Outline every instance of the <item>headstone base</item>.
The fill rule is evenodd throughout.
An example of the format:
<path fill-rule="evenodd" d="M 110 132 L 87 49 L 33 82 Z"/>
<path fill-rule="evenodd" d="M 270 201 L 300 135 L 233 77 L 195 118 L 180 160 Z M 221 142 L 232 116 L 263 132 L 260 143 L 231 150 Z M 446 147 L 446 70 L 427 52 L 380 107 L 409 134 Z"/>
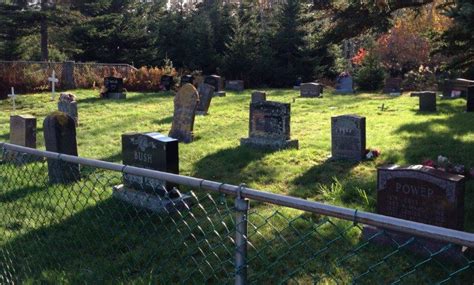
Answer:
<path fill-rule="evenodd" d="M 187 194 L 182 194 L 182 196 L 178 198 L 166 198 L 144 192 L 138 191 L 125 187 L 122 185 L 118 185 L 113 187 L 113 197 L 139 208 L 143 208 L 151 211 L 157 213 L 172 213 L 180 211 L 189 209 L 192 205 L 192 197 Z"/>
<path fill-rule="evenodd" d="M 196 111 L 196 115 L 208 115 L 208 112 L 202 111 Z"/>
<path fill-rule="evenodd" d="M 241 146 L 247 146 L 256 148 L 269 149 L 275 150 L 284 149 L 291 149 L 293 148 L 298 149 L 299 147 L 299 141 L 297 140 L 275 140 L 260 138 L 242 138 L 241 141 Z"/>
<path fill-rule="evenodd" d="M 372 226 L 364 225 L 362 232 L 362 239 L 371 243 L 382 246 L 388 246 L 392 245 L 398 247 L 402 246 L 405 251 L 411 252 L 424 258 L 427 258 L 443 249 L 448 245 L 447 243 L 427 238 L 416 237 L 416 240 L 404 246 L 403 245 L 410 241 L 414 236 L 408 234 L 386 230 L 382 232 L 382 230 Z M 454 262 L 461 262 L 463 259 L 463 247 L 456 245 L 451 245 L 451 247 L 436 255 L 438 258 L 447 259 Z"/>
<path fill-rule="evenodd" d="M 341 89 L 337 90 L 337 89 L 333 92 L 336 94 L 343 94 L 341 95 L 350 94 L 354 94 L 354 90 L 350 89 Z"/>
<path fill-rule="evenodd" d="M 126 99 L 126 93 L 107 93 L 105 97 L 105 98 L 110 99 L 120 100 L 121 99 Z"/>
<path fill-rule="evenodd" d="M 226 97 L 226 92 L 224 91 L 216 91 L 218 92 L 214 92 L 213 97 Z"/>
<path fill-rule="evenodd" d="M 293 89 L 296 90 L 300 90 L 300 86 L 293 86 Z"/>

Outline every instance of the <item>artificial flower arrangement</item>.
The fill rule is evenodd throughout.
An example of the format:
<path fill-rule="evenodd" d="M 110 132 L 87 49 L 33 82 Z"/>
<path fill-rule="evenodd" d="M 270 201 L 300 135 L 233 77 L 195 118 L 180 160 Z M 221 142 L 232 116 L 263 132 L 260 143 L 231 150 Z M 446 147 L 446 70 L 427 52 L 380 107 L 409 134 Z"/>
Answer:
<path fill-rule="evenodd" d="M 381 154 L 380 150 L 376 149 L 370 150 L 371 149 L 366 149 L 365 154 L 366 159 L 373 159 L 377 158 Z"/>
<path fill-rule="evenodd" d="M 474 168 L 469 169 L 464 166 L 465 165 L 452 163 L 447 157 L 440 155 L 439 155 L 436 162 L 430 159 L 428 159 L 422 162 L 422 165 L 430 167 L 447 172 L 449 173 L 462 175 L 468 178 L 470 178 L 474 177 Z"/>

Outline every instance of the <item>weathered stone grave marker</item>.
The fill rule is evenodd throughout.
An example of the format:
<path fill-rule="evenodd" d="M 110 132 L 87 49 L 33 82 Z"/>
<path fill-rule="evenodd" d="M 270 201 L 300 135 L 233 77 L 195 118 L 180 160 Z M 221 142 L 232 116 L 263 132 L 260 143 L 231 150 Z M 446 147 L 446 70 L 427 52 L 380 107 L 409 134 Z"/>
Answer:
<path fill-rule="evenodd" d="M 399 95 L 401 95 L 402 90 L 401 87 L 402 83 L 402 79 L 401 78 L 391 77 L 386 79 L 383 91 L 384 93 L 396 96 Z"/>
<path fill-rule="evenodd" d="M 78 108 L 77 104 L 76 97 L 74 94 L 68 93 L 61 93 L 59 98 L 58 105 L 58 110 L 67 114 L 74 119 L 76 127 L 78 126 Z"/>
<path fill-rule="evenodd" d="M 225 83 L 225 89 L 231 91 L 235 91 L 240 92 L 244 91 L 244 81 L 242 80 L 227 80 Z"/>
<path fill-rule="evenodd" d="M 436 103 L 436 92 L 427 91 L 423 91 L 421 92 L 413 92 L 412 91 L 411 96 L 415 97 L 419 97 L 419 111 L 424 112 L 436 112 L 437 108 Z"/>
<path fill-rule="evenodd" d="M 339 116 L 331 117 L 331 129 L 332 151 L 332 159 L 345 159 L 359 161 L 364 159 L 366 146 L 366 121 L 365 117 L 354 115 L 343 115 Z"/>
<path fill-rule="evenodd" d="M 46 117 L 43 124 L 46 150 L 49 151 L 63 154 L 77 156 L 78 154 L 77 148 L 75 120 L 65 113 L 57 111 Z M 54 184 L 58 183 L 67 184 L 80 180 L 80 172 L 78 164 L 70 163 L 55 159 L 48 159 L 48 169 L 49 181 Z"/>
<path fill-rule="evenodd" d="M 176 139 L 181 142 L 188 143 L 193 141 L 193 130 L 196 110 L 199 100 L 199 96 L 198 92 L 195 87 L 191 84 L 186 84 L 180 88 L 176 95 L 174 99 L 174 113 L 172 125 L 169 136 Z"/>
<path fill-rule="evenodd" d="M 199 103 L 196 110 L 196 114 L 203 115 L 209 114 L 208 113 L 209 109 L 212 99 L 214 92 L 214 87 L 208 84 L 204 83 L 200 85 L 199 85 L 198 89 L 199 97 Z"/>
<path fill-rule="evenodd" d="M 302 83 L 300 86 L 300 96 L 303 97 L 313 98 L 317 97 L 321 97 L 321 94 L 323 90 L 323 88 L 321 84 L 313 82 L 308 82 L 310 83 Z"/>
<path fill-rule="evenodd" d="M 263 101 L 266 101 L 266 93 L 261 91 L 253 91 L 251 95 L 251 103 L 255 103 Z"/>
<path fill-rule="evenodd" d="M 26 147 L 32 148 L 36 148 L 36 131 L 37 121 L 35 117 L 30 115 L 14 115 L 10 117 L 10 143 Z"/>
<path fill-rule="evenodd" d="M 104 83 L 105 91 L 103 95 L 104 98 L 111 99 L 126 99 L 126 94 L 124 93 L 123 84 L 123 78 L 113 77 L 105 77 L 104 79 Z"/>
<path fill-rule="evenodd" d="M 290 119 L 291 113 L 290 108 L 290 104 L 286 103 L 273 102 L 269 101 L 260 101 L 255 103 L 250 104 L 249 134 L 249 138 L 241 138 L 241 145 L 245 145 L 260 148 L 275 149 L 298 148 L 298 140 L 290 140 Z"/>

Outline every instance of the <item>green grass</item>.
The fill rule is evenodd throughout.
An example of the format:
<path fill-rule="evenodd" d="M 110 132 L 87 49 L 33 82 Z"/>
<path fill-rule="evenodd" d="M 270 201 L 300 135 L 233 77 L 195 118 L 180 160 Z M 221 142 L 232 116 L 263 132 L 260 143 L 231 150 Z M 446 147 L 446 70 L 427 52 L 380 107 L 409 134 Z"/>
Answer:
<path fill-rule="evenodd" d="M 438 101 L 438 113 L 418 113 L 418 99 L 407 96 L 392 97 L 376 94 L 338 95 L 328 93 L 321 99 L 296 98 L 298 93 L 292 90 L 267 90 L 267 100 L 292 103 L 291 131 L 292 139 L 299 139 L 300 150 L 262 151 L 240 146 L 239 139 L 248 136 L 249 90 L 240 94 L 228 92 L 226 97 L 213 98 L 209 115 L 196 117 L 194 132 L 196 140 L 189 144 L 180 144 L 180 174 L 235 184 L 245 183 L 253 188 L 371 211 L 375 210 L 376 190 L 376 167 L 388 163 L 405 164 L 417 164 L 427 158 L 434 159 L 441 154 L 458 163 L 473 167 L 474 147 L 474 113 L 464 113 L 465 100 Z M 69 192 L 62 188 L 49 187 L 47 191 L 35 188 L 35 181 L 45 181 L 45 167 L 42 171 L 29 169 L 37 177 L 18 191 L 0 195 L 0 202 L 6 203 L 3 215 L 11 208 L 13 219 L 6 227 L 8 232 L 0 240 L 14 248 L 34 243 L 38 236 L 43 236 L 44 225 L 52 225 L 46 229 L 48 237 L 45 244 L 52 245 L 62 238 L 61 247 L 65 249 L 61 259 L 71 262 L 63 272 L 52 270 L 53 259 L 44 261 L 38 256 L 34 262 L 44 262 L 30 275 L 37 279 L 61 282 L 67 281 L 107 279 L 103 276 L 91 274 L 91 269 L 79 268 L 82 264 L 102 266 L 104 271 L 119 272 L 124 263 L 140 267 L 140 257 L 147 254 L 147 248 L 159 246 L 155 243 L 139 242 L 141 236 L 140 225 L 130 225 L 130 217 L 144 219 L 147 214 L 130 212 L 111 222 L 115 217 L 102 214 L 115 213 L 120 206 L 109 199 L 111 181 L 117 182 L 121 178 L 115 174 L 96 183 L 92 180 L 82 183 Z M 78 100 L 80 125 L 77 130 L 80 156 L 116 162 L 121 162 L 121 134 L 128 132 L 159 132 L 167 134 L 171 126 L 173 110 L 173 97 L 168 93 L 128 93 L 125 101 L 99 100 L 97 91 L 75 90 Z M 358 163 L 330 161 L 330 117 L 342 114 L 358 114 L 367 118 L 367 147 L 380 149 L 383 154 L 375 160 Z M 19 97 L 17 114 L 32 114 L 38 118 L 38 149 L 44 149 L 42 122 L 44 117 L 56 109 L 56 103 L 50 101 L 50 94 L 35 94 Z M 465 229 L 474 233 L 474 186 L 470 181 L 466 187 L 465 214 Z M 3 100 L 0 104 L 0 141 L 8 141 L 11 103 Z M 258 209 L 261 217 L 270 217 L 276 209 L 291 219 L 299 216 L 301 212 L 258 204 L 252 201 L 252 207 Z M 107 264 L 107 252 L 114 252 L 114 245 L 135 244 L 136 248 L 120 249 L 114 264 Z M 275 228 L 261 227 L 258 244 L 277 236 Z M 82 247 L 90 246 L 83 258 L 68 249 L 71 242 Z M 131 280 L 148 283 L 132 272 L 121 272 L 118 280 Z M 329 269 L 332 275 L 352 277 L 343 266 Z M 62 236 L 61 229 L 69 225 L 78 238 Z M 83 233 L 80 229 L 88 227 L 87 219 L 94 220 L 96 227 Z M 324 222 L 323 236 L 334 234 L 334 230 Z M 289 224 L 289 220 L 275 222 L 282 232 Z M 42 220 L 24 220 L 33 214 L 41 216 Z M 355 244 L 357 234 L 350 233 L 349 244 Z M 300 281 L 314 278 L 303 273 L 299 275 Z M 33 204 L 36 208 L 17 213 L 14 209 L 26 209 Z M 46 247 L 32 246 L 36 252 L 44 252 Z M 104 238 L 91 242 L 98 231 Z M 90 195 L 84 197 L 83 189 L 90 190 Z M 123 229 L 128 233 L 127 237 L 119 236 Z M 112 245 L 100 248 L 101 241 Z M 71 193 L 79 193 L 76 203 Z M 295 254 L 306 252 L 303 246 Z M 91 189 L 107 189 L 99 193 Z M 260 261 L 259 266 L 265 267 L 267 263 Z M 378 253 L 365 253 L 370 257 Z M 64 198 L 73 199 L 68 204 Z M 274 254 L 278 255 L 279 250 L 275 248 Z M 286 239 L 293 240 L 289 233 Z M 271 252 L 266 254 L 271 260 Z M 385 110 L 379 108 L 383 103 Z"/>

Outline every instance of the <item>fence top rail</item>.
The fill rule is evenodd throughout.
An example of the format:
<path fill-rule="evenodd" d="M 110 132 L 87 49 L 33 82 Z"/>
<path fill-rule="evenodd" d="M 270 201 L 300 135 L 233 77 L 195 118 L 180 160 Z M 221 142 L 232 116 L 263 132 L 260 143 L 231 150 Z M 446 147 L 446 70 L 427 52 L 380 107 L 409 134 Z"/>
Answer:
<path fill-rule="evenodd" d="M 79 65 L 89 65 L 108 66 L 112 66 L 125 67 L 130 68 L 136 70 L 137 68 L 129 64 L 123 63 L 107 63 L 87 62 L 74 62 L 74 64 Z M 64 62 L 43 61 L 20 61 L 22 60 L 16 61 L 4 61 L 0 60 L 1 65 L 2 64 L 16 64 L 14 63 L 23 64 L 63 64 Z"/>
<path fill-rule="evenodd" d="M 114 163 L 45 151 L 23 147 L 7 143 L 0 143 L 0 149 L 15 151 L 37 156 L 73 163 L 114 171 L 153 178 L 187 186 L 230 195 L 237 196 L 271 204 L 283 206 L 313 213 L 337 218 L 386 229 L 426 238 L 430 238 L 471 248 L 474 248 L 474 233 L 469 233 L 401 219 L 358 210 L 325 204 L 320 202 L 310 201 L 304 199 L 252 189 L 243 185 L 239 186 L 191 177 L 146 169 Z"/>

